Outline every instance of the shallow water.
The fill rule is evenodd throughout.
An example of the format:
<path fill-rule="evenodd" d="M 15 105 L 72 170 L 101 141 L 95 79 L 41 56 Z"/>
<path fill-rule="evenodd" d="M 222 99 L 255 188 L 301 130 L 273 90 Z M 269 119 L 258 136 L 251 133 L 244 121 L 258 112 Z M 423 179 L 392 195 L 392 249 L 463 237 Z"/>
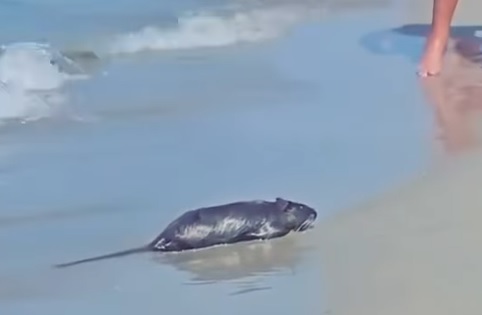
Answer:
<path fill-rule="evenodd" d="M 0 262 L 0 303 L 5 314 L 80 314 L 98 312 L 122 314 L 171 312 L 213 314 L 238 313 L 319 314 L 325 305 L 319 297 L 324 287 L 317 261 L 317 230 L 265 243 L 252 243 L 175 255 L 138 255 L 53 271 L 50 265 L 141 245 L 152 239 L 173 218 L 187 209 L 244 199 L 270 199 L 280 196 L 308 203 L 319 210 L 319 220 L 366 199 L 415 174 L 432 159 L 432 114 L 424 103 L 410 57 L 422 47 L 419 39 L 393 33 L 373 39 L 373 34 L 390 28 L 394 12 L 381 1 L 364 10 L 341 6 L 324 16 L 322 5 L 282 3 L 256 1 L 241 3 L 244 12 L 234 17 L 209 13 L 185 21 L 173 29 L 169 19 L 206 8 L 233 8 L 235 3 L 187 1 L 175 6 L 144 0 L 142 7 L 122 0 L 113 12 L 105 5 L 77 1 L 70 6 L 54 0 L 38 2 L 4 2 L 4 6 L 26 19 L 34 15 L 32 6 L 41 6 L 46 18 L 52 5 L 61 9 L 54 13 L 73 23 L 70 14 L 93 22 L 81 24 L 85 29 L 68 26 L 59 34 L 49 29 L 51 21 L 38 30 L 33 23 L 18 29 L 16 34 L 2 30 L 3 42 L 46 39 L 62 51 L 92 52 L 100 56 L 78 54 L 74 61 L 88 79 L 74 80 L 40 57 L 38 46 L 23 57 L 33 66 L 16 74 L 1 91 L 9 110 L 0 129 L 0 245 L 3 253 Z M 374 54 L 371 45 L 387 39 L 398 47 L 401 56 Z M 149 24 L 157 29 L 111 41 L 95 42 L 102 36 L 136 31 Z M 44 88 L 47 75 L 57 85 Z M 43 91 L 27 90 L 25 82 L 36 86 Z M 156 25 L 152 21 L 163 15 L 170 16 Z M 90 63 L 95 65 L 84 73 L 81 68 Z M 122 22 L 129 9 L 134 17 Z M 97 19 L 84 14 L 98 14 Z"/>

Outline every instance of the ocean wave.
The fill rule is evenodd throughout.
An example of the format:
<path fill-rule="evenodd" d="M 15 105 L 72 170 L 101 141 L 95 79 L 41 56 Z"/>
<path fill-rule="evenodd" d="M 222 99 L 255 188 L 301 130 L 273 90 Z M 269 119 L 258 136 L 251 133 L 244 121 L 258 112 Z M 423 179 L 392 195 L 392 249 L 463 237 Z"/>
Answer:
<path fill-rule="evenodd" d="M 1 46 L 0 55 L 0 120 L 20 119 L 24 121 L 35 120 L 48 116 L 65 101 L 66 97 L 60 90 L 66 82 L 70 80 L 87 78 L 80 67 L 47 44 L 31 42 L 15 43 Z"/>
<path fill-rule="evenodd" d="M 167 28 L 152 26 L 147 26 L 138 31 L 119 35 L 108 45 L 107 50 L 108 54 L 128 54 L 151 50 L 170 50 L 227 46 L 242 43 L 258 42 L 275 38 L 282 34 L 301 19 L 313 12 L 310 7 L 302 6 L 282 6 L 284 7 L 255 9 L 244 12 L 239 11 L 229 14 L 200 13 L 186 15 L 179 18 L 176 26 Z"/>

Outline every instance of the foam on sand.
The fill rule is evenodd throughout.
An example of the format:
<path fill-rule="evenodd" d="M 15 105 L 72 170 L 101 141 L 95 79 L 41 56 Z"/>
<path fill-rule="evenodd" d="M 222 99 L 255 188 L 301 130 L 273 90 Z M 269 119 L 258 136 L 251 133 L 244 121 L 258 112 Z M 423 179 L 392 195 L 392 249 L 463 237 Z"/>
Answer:
<path fill-rule="evenodd" d="M 457 314 L 482 314 L 482 302 L 480 298 L 482 277 L 482 253 L 479 248 L 482 237 L 482 150 L 437 166 L 416 180 L 364 206 L 327 221 L 319 227 L 322 256 L 322 271 L 327 288 L 327 301 L 331 314 L 344 315 L 425 315 L 432 314 L 442 315 Z"/>

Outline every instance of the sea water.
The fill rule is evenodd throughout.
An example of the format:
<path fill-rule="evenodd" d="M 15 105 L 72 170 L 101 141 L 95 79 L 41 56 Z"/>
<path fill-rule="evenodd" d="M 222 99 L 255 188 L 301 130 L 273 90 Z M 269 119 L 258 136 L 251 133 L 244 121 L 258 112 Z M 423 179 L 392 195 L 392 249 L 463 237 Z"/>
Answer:
<path fill-rule="evenodd" d="M 255 243 L 176 255 L 138 255 L 60 270 L 50 268 L 54 264 L 142 245 L 157 235 L 167 223 L 185 210 L 237 200 L 287 198 L 310 204 L 319 211 L 319 220 L 381 191 L 416 172 L 430 156 L 428 135 L 431 131 L 430 115 L 411 76 L 412 64 L 404 58 L 373 55 L 360 41 L 364 36 L 390 26 L 391 11 L 387 1 L 370 1 L 352 6 L 352 2 L 183 0 L 179 1 L 0 0 L 0 153 L 0 306 L 2 314 L 157 314 L 165 312 L 211 314 L 319 314 L 323 312 L 323 284 L 317 262 L 316 230 L 270 242 Z M 418 48 L 415 40 L 410 49 Z"/>

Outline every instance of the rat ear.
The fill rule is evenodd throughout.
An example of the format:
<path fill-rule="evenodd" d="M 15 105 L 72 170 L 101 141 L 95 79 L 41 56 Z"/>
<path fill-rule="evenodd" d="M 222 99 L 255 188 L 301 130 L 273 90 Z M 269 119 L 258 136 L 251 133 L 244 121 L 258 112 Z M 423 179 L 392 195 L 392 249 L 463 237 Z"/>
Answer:
<path fill-rule="evenodd" d="M 277 207 L 281 210 L 284 211 L 286 211 L 290 203 L 289 201 L 282 198 L 278 197 L 275 202 Z"/>

